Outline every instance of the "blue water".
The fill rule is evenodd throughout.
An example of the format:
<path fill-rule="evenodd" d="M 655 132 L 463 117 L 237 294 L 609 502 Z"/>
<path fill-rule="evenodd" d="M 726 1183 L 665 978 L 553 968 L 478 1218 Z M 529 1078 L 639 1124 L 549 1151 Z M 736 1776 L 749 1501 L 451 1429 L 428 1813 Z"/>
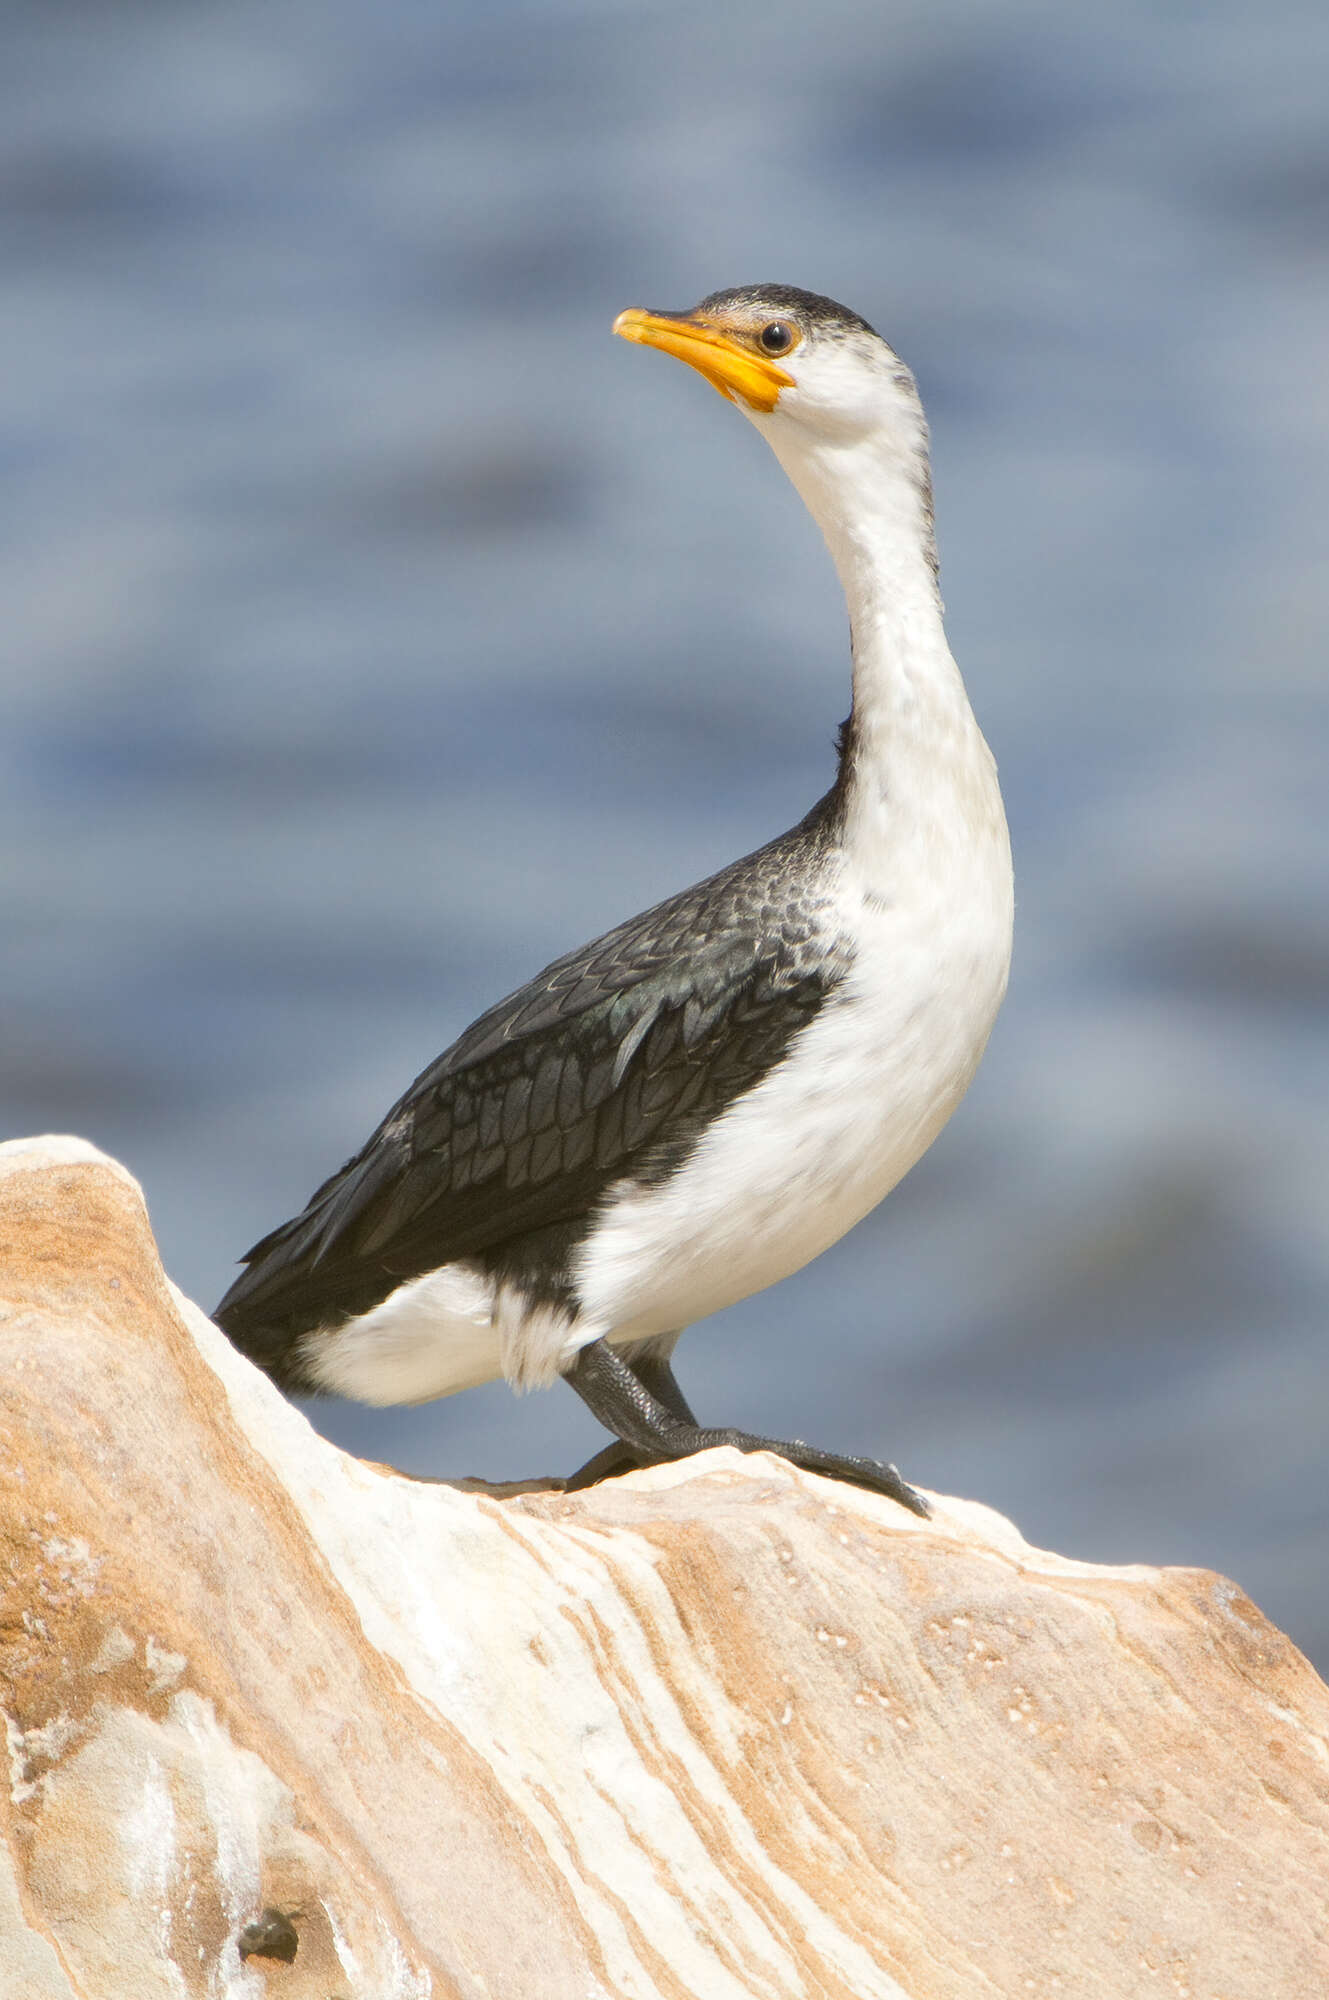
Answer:
<path fill-rule="evenodd" d="M 292 1210 L 471 1015 L 553 955 L 790 824 L 826 784 L 848 681 L 843 609 L 817 536 L 753 433 L 696 378 L 608 335 L 624 304 L 684 305 L 715 286 L 772 277 L 832 293 L 869 316 L 915 366 L 931 416 L 948 629 L 1003 771 L 1020 887 L 1014 984 L 978 1083 L 936 1149 L 876 1217 L 806 1273 L 689 1335 L 679 1373 L 706 1416 L 893 1456 L 918 1481 L 984 1498 L 1063 1552 L 1225 1569 L 1323 1663 L 1329 1660 L 1329 1338 L 1328 566 L 1329 402 L 1323 356 L 1329 289 L 1329 17 L 1312 5 L 1074 8 L 1051 4 L 430 6 L 345 0 L 8 7 L 0 91 L 1 770 L 4 1130 L 79 1130 L 141 1176 L 171 1274 L 209 1305 L 249 1241 Z M 516 1402 L 502 1386 L 414 1411 L 312 1410 L 341 1443 L 420 1471 L 504 1476 L 570 1469 L 601 1437 L 566 1390 Z"/>

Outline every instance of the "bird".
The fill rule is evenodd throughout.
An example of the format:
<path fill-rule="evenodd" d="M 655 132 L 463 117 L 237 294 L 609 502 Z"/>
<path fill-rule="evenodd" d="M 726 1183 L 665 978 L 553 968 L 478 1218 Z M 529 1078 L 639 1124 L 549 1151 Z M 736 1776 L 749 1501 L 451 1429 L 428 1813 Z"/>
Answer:
<path fill-rule="evenodd" d="M 518 1391 L 568 1382 L 612 1437 L 566 1484 L 568 1490 L 720 1445 L 775 1452 L 800 1468 L 883 1494 L 921 1515 L 928 1504 L 891 1463 L 698 1422 L 672 1370 L 674 1346 L 686 1327 L 802 1268 L 875 1208 L 937 1137 L 972 1080 L 1006 989 L 1013 925 L 1013 865 L 997 772 L 946 641 L 939 589 L 927 423 L 912 372 L 865 318 L 825 297 L 786 284 L 717 290 L 687 312 L 630 307 L 613 322 L 616 335 L 686 362 L 755 426 L 799 494 L 827 543 L 849 609 L 852 700 L 830 789 L 791 830 L 551 964 L 480 1017 L 404 1091 L 362 1149 L 318 1188 L 302 1211 L 257 1242 L 215 1314 L 230 1339 L 289 1393 L 335 1393 L 376 1405 L 425 1402 L 504 1376 Z"/>

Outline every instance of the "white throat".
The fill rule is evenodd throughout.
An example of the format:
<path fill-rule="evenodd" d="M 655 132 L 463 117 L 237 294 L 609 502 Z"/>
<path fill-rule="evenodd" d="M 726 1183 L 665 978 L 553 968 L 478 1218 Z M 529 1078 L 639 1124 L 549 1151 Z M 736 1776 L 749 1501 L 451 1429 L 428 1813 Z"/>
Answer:
<path fill-rule="evenodd" d="M 824 439 L 805 427 L 776 417 L 756 420 L 825 537 L 843 587 L 850 619 L 853 654 L 853 710 L 847 797 L 846 844 L 869 862 L 874 851 L 919 843 L 951 849 L 958 839 L 1007 839 L 993 762 L 975 722 L 959 672 L 947 645 L 936 575 L 925 425 L 920 407 L 901 402 L 879 428 L 851 440 Z"/>

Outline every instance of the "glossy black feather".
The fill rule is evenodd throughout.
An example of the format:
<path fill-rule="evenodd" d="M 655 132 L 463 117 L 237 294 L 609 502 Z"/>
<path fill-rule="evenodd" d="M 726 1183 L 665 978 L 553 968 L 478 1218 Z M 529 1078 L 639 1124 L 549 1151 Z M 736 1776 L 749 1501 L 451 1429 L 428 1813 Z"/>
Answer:
<path fill-rule="evenodd" d="M 568 1256 L 607 1190 L 627 1176 L 650 1182 L 672 1170 L 711 1119 L 778 1064 L 846 970 L 843 947 L 830 941 L 815 887 L 791 909 L 790 883 L 815 884 L 833 840 L 838 800 L 834 791 L 792 833 L 554 963 L 479 1019 L 412 1084 L 361 1151 L 319 1188 L 304 1211 L 256 1245 L 216 1316 L 235 1341 L 279 1376 L 299 1380 L 291 1346 L 304 1332 L 371 1308 L 403 1281 L 458 1260 L 517 1275 L 537 1296 L 566 1297 Z"/>

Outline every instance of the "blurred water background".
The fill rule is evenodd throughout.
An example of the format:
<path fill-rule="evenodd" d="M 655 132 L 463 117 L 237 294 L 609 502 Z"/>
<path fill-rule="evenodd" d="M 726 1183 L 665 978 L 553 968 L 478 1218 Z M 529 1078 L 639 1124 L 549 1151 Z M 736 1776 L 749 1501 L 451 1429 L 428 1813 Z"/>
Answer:
<path fill-rule="evenodd" d="M 1003 772 L 1020 892 L 1013 987 L 977 1084 L 934 1151 L 879 1213 L 816 1266 L 688 1336 L 679 1371 L 704 1417 L 896 1457 L 912 1479 L 989 1500 L 1035 1539 L 1082 1557 L 1206 1564 L 1229 1572 L 1322 1663 L 1329 1663 L 1327 817 L 1329 14 L 1314 4 L 1076 7 L 1043 0 L 426 6 L 417 0 L 8 4 L 0 87 L 2 1037 L 0 1119 L 6 1133 L 75 1129 L 140 1175 L 171 1274 L 210 1306 L 241 1252 L 358 1145 L 401 1087 L 484 1006 L 551 957 L 791 824 L 827 784 L 848 682 L 843 607 L 819 538 L 753 432 L 696 377 L 608 335 L 624 304 L 684 305 L 724 284 L 777 278 L 836 295 L 877 323 L 916 369 L 931 418 L 948 631 Z M 571 1470 L 603 1437 L 567 1390 L 517 1401 L 501 1386 L 414 1410 L 310 1409 L 340 1443 L 420 1472 L 501 1477 Z"/>

